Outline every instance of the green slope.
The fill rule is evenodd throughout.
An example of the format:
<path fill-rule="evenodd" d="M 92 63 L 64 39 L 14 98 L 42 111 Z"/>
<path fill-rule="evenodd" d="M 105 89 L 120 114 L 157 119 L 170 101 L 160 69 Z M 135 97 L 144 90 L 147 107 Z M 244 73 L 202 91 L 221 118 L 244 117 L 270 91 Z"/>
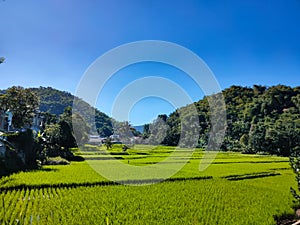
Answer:
<path fill-rule="evenodd" d="M 95 119 L 96 125 L 98 132 L 101 136 L 107 136 L 111 135 L 112 131 L 112 122 L 110 117 L 91 106 L 87 103 L 79 99 L 73 95 L 67 92 L 58 90 L 50 87 L 40 87 L 38 88 L 31 88 L 32 91 L 36 93 L 39 97 L 40 101 L 40 110 L 43 112 L 48 112 L 54 114 L 58 116 L 63 113 L 64 109 L 69 106 L 73 107 L 72 106 L 75 97 L 79 101 L 80 111 L 84 114 L 91 120 Z M 94 115 L 95 113 L 95 117 L 89 115 Z"/>

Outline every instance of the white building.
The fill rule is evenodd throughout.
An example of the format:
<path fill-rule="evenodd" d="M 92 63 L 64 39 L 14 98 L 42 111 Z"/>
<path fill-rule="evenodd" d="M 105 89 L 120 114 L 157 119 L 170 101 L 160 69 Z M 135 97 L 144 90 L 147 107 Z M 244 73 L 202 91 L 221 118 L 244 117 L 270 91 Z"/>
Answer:
<path fill-rule="evenodd" d="M 88 143 L 94 145 L 101 145 L 103 141 L 103 138 L 101 138 L 97 135 L 91 135 L 90 134 Z"/>
<path fill-rule="evenodd" d="M 12 116 L 13 116 L 12 112 L 9 111 L 11 110 L 3 111 L 5 110 L 0 110 L 0 129 L 4 131 L 9 131 L 11 129 L 12 125 Z"/>

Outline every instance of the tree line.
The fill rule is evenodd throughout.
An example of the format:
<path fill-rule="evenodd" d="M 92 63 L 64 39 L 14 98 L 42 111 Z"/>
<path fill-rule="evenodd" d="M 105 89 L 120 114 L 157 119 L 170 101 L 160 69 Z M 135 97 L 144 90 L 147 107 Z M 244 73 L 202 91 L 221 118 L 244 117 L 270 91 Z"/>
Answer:
<path fill-rule="evenodd" d="M 209 141 L 209 135 L 212 128 L 211 113 L 217 113 L 218 109 L 214 111 L 210 109 L 209 100 L 212 96 L 206 96 L 201 100 L 193 104 L 197 110 L 198 128 L 190 127 L 195 115 L 190 111 L 191 104 L 176 110 L 169 115 L 160 115 L 152 123 L 144 125 L 144 131 L 141 135 L 133 129 L 129 123 L 116 121 L 85 103 L 80 100 L 79 112 L 73 112 L 69 102 L 72 96 L 68 93 L 56 91 L 51 88 L 27 89 L 20 87 L 12 87 L 0 93 L 0 111 L 11 111 L 13 115 L 12 125 L 16 130 L 11 132 L 1 132 L 1 140 L 6 146 L 7 150 L 4 156 L 0 154 L 0 171 L 4 173 L 22 168 L 37 167 L 39 162 L 44 164 L 49 156 L 59 156 L 69 159 L 75 159 L 71 149 L 87 142 L 88 134 L 97 132 L 100 136 L 107 137 L 114 133 L 114 128 L 122 139 L 140 136 L 139 143 L 152 144 L 160 144 L 174 146 L 180 144 L 188 148 L 191 141 L 196 141 L 196 147 L 207 148 Z M 263 153 L 289 156 L 294 152 L 300 150 L 300 87 L 292 87 L 280 85 L 270 87 L 255 85 L 251 87 L 232 86 L 222 91 L 226 106 L 226 118 L 227 124 L 225 137 L 222 141 L 221 150 L 226 151 L 237 151 L 247 153 Z M 61 93 L 65 94 L 65 107 L 62 113 L 56 114 L 51 113 L 51 102 L 61 99 Z M 39 131 L 30 130 L 33 117 L 38 113 L 42 121 Z M 89 114 L 95 116 L 96 130 L 92 130 L 89 121 L 85 121 Z M 44 106 L 47 111 L 38 111 L 41 107 L 41 97 Z M 74 134 L 73 125 L 78 132 Z M 193 139 L 197 132 L 197 141 Z M 86 116 L 79 113 L 86 113 Z"/>
<path fill-rule="evenodd" d="M 32 90 L 14 86 L 6 90 L 0 96 L 0 112 L 3 113 L 9 110 L 12 114 L 12 129 L 1 130 L 0 142 L 5 145 L 5 150 L 4 154 L 0 154 L 0 176 L 16 171 L 37 168 L 42 164 L 46 164 L 49 157 L 55 157 L 59 156 L 69 160 L 84 160 L 74 155 L 72 149 L 87 142 L 89 138 L 90 127 L 83 119 L 81 115 L 76 113 L 72 113 L 72 109 L 70 106 L 65 108 L 64 112 L 60 115 L 52 114 L 48 112 L 43 112 L 39 111 L 39 98 Z M 32 128 L 33 118 L 38 116 L 39 120 L 38 127 Z M 73 126 L 80 127 L 79 132 L 75 134 L 73 130 Z"/>
<path fill-rule="evenodd" d="M 72 107 L 74 100 L 76 100 L 77 109 L 84 118 L 87 119 L 89 124 L 95 123 L 95 127 L 91 127 L 91 132 L 96 133 L 103 137 L 107 137 L 113 134 L 113 128 L 112 119 L 104 113 L 86 103 L 86 102 L 67 92 L 54 89 L 50 87 L 41 87 L 37 88 L 31 88 L 29 89 L 38 96 L 39 100 L 39 110 L 46 113 L 53 114 L 59 117 L 64 111 L 67 107 Z"/>
<path fill-rule="evenodd" d="M 221 150 L 226 151 L 237 151 L 247 153 L 264 153 L 288 156 L 294 151 L 299 150 L 300 146 L 300 87 L 291 87 L 283 85 L 278 85 L 269 87 L 257 85 L 251 87 L 232 86 L 222 91 L 226 105 L 227 123 L 226 135 L 221 146 Z M 188 105 L 173 112 L 169 116 L 165 115 L 159 115 L 157 119 L 150 124 L 144 125 L 144 131 L 143 136 L 145 139 L 151 137 L 151 134 L 155 134 L 155 140 L 161 140 L 161 144 L 177 146 L 180 139 L 189 137 L 189 134 L 182 137 L 181 128 L 186 125 L 181 120 L 180 111 L 184 113 L 185 120 L 188 121 L 187 117 L 193 117 L 189 114 Z M 203 148 L 207 147 L 209 134 L 211 127 L 210 116 L 211 112 L 208 100 L 212 96 L 207 96 L 194 104 L 197 109 L 199 120 L 199 137 L 197 143 L 197 147 Z"/>

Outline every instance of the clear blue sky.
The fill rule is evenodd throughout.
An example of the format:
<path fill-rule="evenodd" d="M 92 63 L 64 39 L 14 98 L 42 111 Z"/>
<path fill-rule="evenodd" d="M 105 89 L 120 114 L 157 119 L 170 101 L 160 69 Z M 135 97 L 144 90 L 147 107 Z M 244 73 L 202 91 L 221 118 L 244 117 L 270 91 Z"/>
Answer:
<path fill-rule="evenodd" d="M 19 1 L 15 0 L 0 0 L 0 56 L 6 57 L 6 63 L 0 65 L 0 90 L 15 85 L 30 87 L 48 86 L 74 93 L 81 77 L 87 68 L 95 59 L 109 50 L 119 45 L 138 40 L 163 40 L 173 42 L 188 48 L 200 56 L 208 65 L 214 73 L 222 89 L 234 85 L 251 86 L 255 84 L 270 85 L 283 84 L 293 86 L 300 86 L 300 0 L 230 1 L 173 0 L 153 1 L 138 0 L 134 1 L 110 0 L 105 1 L 59 0 L 46 0 L 42 1 L 30 0 Z M 200 92 L 195 89 L 191 81 L 180 78 L 179 71 L 154 64 L 147 64 L 133 67 L 128 71 L 121 71 L 118 79 L 112 79 L 111 84 L 99 99 L 97 106 L 103 111 L 109 114 L 111 101 L 121 88 L 129 82 L 144 75 L 163 74 L 188 89 L 189 94 L 194 101 L 199 100 L 202 96 Z M 168 114 L 174 109 L 168 102 L 153 98 L 141 100 L 132 110 L 129 119 L 134 125 L 148 122 L 160 113 Z M 129 78 L 120 78 L 122 73 L 133 75 Z"/>

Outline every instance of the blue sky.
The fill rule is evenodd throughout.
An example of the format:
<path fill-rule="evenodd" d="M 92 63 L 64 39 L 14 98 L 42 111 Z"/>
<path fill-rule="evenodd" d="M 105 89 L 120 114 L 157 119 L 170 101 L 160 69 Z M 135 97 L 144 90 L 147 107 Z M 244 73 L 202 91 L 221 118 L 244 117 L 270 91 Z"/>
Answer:
<path fill-rule="evenodd" d="M 11 0 L 0 1 L 0 56 L 6 57 L 6 62 L 0 65 L 0 90 L 15 85 L 30 87 L 48 86 L 74 93 L 82 76 L 90 64 L 105 52 L 122 44 L 134 41 L 145 40 L 161 40 L 173 42 L 188 48 L 200 56 L 207 64 L 214 73 L 222 89 L 234 85 L 251 86 L 255 84 L 270 85 L 283 84 L 293 86 L 300 86 L 300 0 L 279 1 L 275 0 L 255 1 L 219 1 L 183 0 L 145 1 L 141 0 L 123 1 L 109 0 L 105 1 L 53 0 L 38 1 L 32 0 L 21 1 Z M 168 68 L 164 65 L 146 64 L 123 69 L 112 78 L 100 96 L 97 104 L 98 108 L 108 114 L 114 97 L 127 83 L 146 75 L 155 75 L 167 77 L 185 88 L 195 102 L 204 96 L 191 81 L 179 71 L 173 68 Z M 175 109 L 171 104 L 163 100 L 155 98 L 147 98 L 138 103 L 131 111 L 128 119 L 135 125 L 148 122 L 160 113 L 168 114 Z"/>

